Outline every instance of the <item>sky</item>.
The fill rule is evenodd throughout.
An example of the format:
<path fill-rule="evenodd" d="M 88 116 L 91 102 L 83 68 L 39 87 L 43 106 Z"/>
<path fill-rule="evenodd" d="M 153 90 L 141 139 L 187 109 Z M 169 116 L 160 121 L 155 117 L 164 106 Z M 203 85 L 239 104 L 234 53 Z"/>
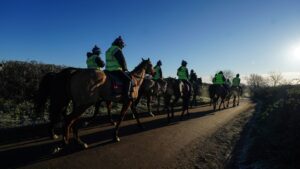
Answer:
<path fill-rule="evenodd" d="M 150 58 L 154 65 L 160 59 L 163 64 L 162 68 L 164 76 L 175 76 L 182 59 L 187 60 L 189 69 L 194 69 L 198 75 L 206 80 L 218 70 L 230 70 L 236 73 L 240 73 L 242 77 L 252 73 L 265 74 L 272 71 L 281 72 L 288 76 L 300 76 L 300 1 L 296 0 L 113 0 L 0 0 L 0 60 L 16 60 L 27 61 L 34 60 L 39 62 L 76 67 L 86 67 L 86 52 L 90 51 L 96 43 L 102 50 L 101 58 L 105 59 L 105 52 L 117 36 L 121 35 L 127 45 L 123 50 L 129 69 L 133 69 L 143 58 Z"/>

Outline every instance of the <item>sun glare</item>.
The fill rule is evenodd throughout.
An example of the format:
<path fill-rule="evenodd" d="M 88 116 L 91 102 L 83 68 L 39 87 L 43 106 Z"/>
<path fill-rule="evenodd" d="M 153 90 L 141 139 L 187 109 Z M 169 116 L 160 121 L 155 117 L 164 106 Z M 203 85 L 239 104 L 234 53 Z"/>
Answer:
<path fill-rule="evenodd" d="M 297 44 L 296 44 L 290 47 L 289 52 L 289 56 L 292 62 L 293 61 L 300 61 L 300 43 L 299 43 Z"/>

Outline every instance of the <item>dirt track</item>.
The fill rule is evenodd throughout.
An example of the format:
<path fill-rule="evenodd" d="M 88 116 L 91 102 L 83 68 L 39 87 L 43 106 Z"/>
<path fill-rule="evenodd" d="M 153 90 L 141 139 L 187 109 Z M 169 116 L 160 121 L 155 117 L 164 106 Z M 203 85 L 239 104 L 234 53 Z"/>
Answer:
<path fill-rule="evenodd" d="M 39 137 L 21 140 L 15 140 L 6 144 L 2 139 L 0 147 L 0 154 L 1 168 L 13 168 L 17 167 L 26 168 L 83 168 L 141 168 L 173 168 L 178 156 L 182 150 L 188 147 L 197 140 L 204 140 L 212 135 L 240 113 L 246 113 L 254 106 L 250 101 L 245 100 L 237 107 L 223 110 L 215 112 L 211 111 L 211 107 L 205 106 L 192 109 L 190 118 L 186 118 L 181 122 L 178 117 L 180 113 L 178 111 L 175 118 L 169 125 L 166 121 L 166 115 L 159 115 L 155 117 L 144 117 L 140 119 L 145 127 L 145 131 L 140 131 L 136 124 L 136 120 L 128 120 L 123 123 L 120 132 L 121 143 L 116 143 L 111 142 L 113 131 L 113 127 L 106 124 L 85 128 L 81 130 L 82 139 L 88 143 L 90 148 L 82 151 L 74 145 L 63 153 L 55 156 L 51 155 L 52 148 L 60 142 L 54 141 L 47 137 Z"/>

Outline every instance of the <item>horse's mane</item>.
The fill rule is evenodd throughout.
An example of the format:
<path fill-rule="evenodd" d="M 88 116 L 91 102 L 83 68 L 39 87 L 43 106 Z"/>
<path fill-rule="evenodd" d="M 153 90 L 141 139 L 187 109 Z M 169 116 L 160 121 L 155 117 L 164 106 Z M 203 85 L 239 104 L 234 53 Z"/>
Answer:
<path fill-rule="evenodd" d="M 140 64 L 139 62 L 139 65 L 136 66 L 131 72 L 131 73 L 136 72 L 140 70 L 141 70 L 141 69 L 144 65 L 147 60 L 143 60 Z"/>

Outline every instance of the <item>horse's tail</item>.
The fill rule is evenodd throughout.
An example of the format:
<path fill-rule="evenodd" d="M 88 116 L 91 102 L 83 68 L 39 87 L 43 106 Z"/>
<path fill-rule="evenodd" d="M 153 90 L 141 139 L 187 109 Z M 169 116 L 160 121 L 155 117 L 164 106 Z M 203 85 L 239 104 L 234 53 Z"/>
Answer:
<path fill-rule="evenodd" d="M 56 75 L 56 73 L 50 72 L 43 76 L 42 80 L 40 81 L 39 88 L 36 95 L 35 100 L 35 113 L 39 114 L 44 111 L 47 99 L 49 98 L 51 91 L 51 86 L 54 79 Z"/>

